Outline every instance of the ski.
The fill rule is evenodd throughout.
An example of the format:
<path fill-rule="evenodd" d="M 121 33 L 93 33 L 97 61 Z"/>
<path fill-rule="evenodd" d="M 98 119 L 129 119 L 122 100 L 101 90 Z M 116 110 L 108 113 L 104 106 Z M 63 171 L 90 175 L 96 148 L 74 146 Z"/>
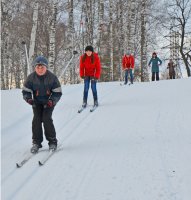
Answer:
<path fill-rule="evenodd" d="M 78 111 L 78 113 L 80 113 L 87 107 L 84 107 L 82 106 Z"/>
<path fill-rule="evenodd" d="M 98 106 L 94 106 L 90 109 L 90 113 L 91 112 L 95 111 Z"/>
<path fill-rule="evenodd" d="M 123 86 L 128 85 L 128 86 L 132 85 L 132 83 L 124 84 L 125 83 L 120 83 L 120 86 Z"/>
<path fill-rule="evenodd" d="M 37 154 L 33 154 L 31 153 L 27 155 L 21 162 L 17 162 L 16 165 L 17 168 L 20 168 L 25 164 L 35 155 Z"/>
<path fill-rule="evenodd" d="M 38 162 L 39 166 L 43 166 L 50 158 L 56 151 L 57 150 L 49 150 L 45 156 L 40 160 Z"/>

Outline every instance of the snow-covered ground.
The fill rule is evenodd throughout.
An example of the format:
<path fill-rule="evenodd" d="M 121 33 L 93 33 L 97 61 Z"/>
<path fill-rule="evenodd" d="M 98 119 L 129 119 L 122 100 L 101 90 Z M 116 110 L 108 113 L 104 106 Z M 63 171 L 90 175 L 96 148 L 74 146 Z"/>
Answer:
<path fill-rule="evenodd" d="M 38 162 L 43 156 L 48 148 L 47 141 L 43 140 L 43 149 L 21 168 L 17 169 L 15 163 L 21 160 L 25 153 L 30 151 L 31 143 L 31 132 L 32 110 L 22 99 L 21 90 L 1 91 L 2 104 L 1 151 L 1 167 L 2 173 L 1 178 L 2 200 L 126 200 L 191 200 L 191 78 L 179 80 L 171 80 L 148 83 L 136 83 L 131 86 L 120 86 L 119 82 L 107 83 L 98 83 L 98 91 L 100 106 L 95 112 L 90 113 L 89 108 L 93 101 L 91 91 L 89 93 L 89 107 L 79 115 L 77 111 L 82 101 L 83 85 L 63 86 L 63 95 L 54 112 L 53 117 L 59 142 L 63 144 L 44 166 L 39 167 Z"/>

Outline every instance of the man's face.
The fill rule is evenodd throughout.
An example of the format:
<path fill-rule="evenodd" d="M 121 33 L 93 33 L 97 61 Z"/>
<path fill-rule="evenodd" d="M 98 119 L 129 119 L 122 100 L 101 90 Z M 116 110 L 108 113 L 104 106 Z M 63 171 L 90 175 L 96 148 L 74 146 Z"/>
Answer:
<path fill-rule="evenodd" d="M 35 71 L 37 74 L 37 75 L 41 76 L 45 74 L 47 70 L 46 66 L 42 65 L 43 64 L 38 64 L 37 66 L 36 64 Z"/>
<path fill-rule="evenodd" d="M 92 55 L 92 51 L 89 51 L 89 50 L 85 52 L 87 55 L 87 56 L 91 56 Z"/>

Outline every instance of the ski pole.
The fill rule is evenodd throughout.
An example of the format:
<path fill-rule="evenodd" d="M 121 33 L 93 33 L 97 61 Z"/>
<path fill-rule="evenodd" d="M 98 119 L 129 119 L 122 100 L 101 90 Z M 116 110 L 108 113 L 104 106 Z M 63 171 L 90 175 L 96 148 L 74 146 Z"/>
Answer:
<path fill-rule="evenodd" d="M 64 69 L 61 73 L 59 77 L 59 79 L 62 77 L 65 72 L 72 61 L 75 55 L 79 53 L 77 51 L 73 51 L 73 56 L 72 57 Z"/>
<path fill-rule="evenodd" d="M 28 76 L 30 72 L 29 61 L 28 55 L 27 48 L 25 41 L 22 41 L 23 46 L 24 44 L 26 57 L 27 63 L 27 74 Z"/>

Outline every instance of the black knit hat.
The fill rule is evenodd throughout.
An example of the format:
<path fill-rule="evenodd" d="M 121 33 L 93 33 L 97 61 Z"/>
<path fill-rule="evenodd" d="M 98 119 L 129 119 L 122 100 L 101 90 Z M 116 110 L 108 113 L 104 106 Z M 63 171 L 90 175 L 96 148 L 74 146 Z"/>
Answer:
<path fill-rule="evenodd" d="M 92 46 L 90 45 L 88 46 L 87 47 L 86 45 L 85 52 L 88 51 L 94 52 L 94 50 Z"/>

